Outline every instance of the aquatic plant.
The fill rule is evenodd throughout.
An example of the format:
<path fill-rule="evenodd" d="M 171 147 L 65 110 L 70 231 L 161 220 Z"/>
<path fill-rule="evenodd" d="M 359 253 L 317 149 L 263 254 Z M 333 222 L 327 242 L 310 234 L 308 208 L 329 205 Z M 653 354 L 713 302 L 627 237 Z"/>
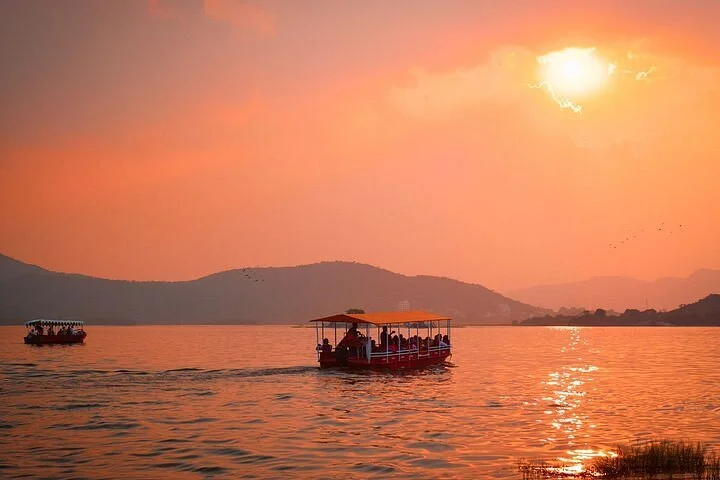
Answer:
<path fill-rule="evenodd" d="M 587 466 L 577 465 L 568 466 L 564 464 L 553 465 L 546 462 L 520 461 L 517 467 L 524 480 L 559 478 L 573 479 L 588 478 L 603 478 L 615 480 L 654 479 L 671 479 L 675 475 L 679 478 L 691 478 L 699 480 L 720 480 L 720 459 L 715 453 L 709 452 L 707 446 L 700 443 L 666 440 L 654 440 L 649 442 L 618 446 L 614 454 L 595 458 Z"/>

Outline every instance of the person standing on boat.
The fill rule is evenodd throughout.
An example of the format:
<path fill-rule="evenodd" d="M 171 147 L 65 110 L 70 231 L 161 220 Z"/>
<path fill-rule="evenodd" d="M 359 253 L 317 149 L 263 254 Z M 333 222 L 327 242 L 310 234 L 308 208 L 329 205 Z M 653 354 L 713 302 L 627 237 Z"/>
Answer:
<path fill-rule="evenodd" d="M 356 347 L 360 346 L 360 339 L 364 337 L 358 330 L 358 323 L 354 322 L 351 327 L 346 333 L 344 337 L 338 345 L 340 347 L 344 346 L 347 347 Z"/>
<path fill-rule="evenodd" d="M 388 329 L 387 326 L 383 326 L 382 331 L 380 335 L 380 344 L 383 349 L 386 349 L 387 346 L 389 346 L 390 339 L 390 335 L 394 334 L 396 332 L 394 331 L 388 333 Z"/>
<path fill-rule="evenodd" d="M 356 338 L 360 335 L 360 332 L 358 330 L 358 326 L 357 322 L 353 322 L 351 328 L 347 331 L 347 335 L 351 335 Z"/>

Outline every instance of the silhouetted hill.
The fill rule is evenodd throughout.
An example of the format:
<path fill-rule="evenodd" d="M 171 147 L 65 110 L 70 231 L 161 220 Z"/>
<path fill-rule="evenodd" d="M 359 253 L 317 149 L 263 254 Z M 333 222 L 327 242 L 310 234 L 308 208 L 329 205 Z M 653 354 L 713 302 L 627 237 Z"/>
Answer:
<path fill-rule="evenodd" d="M 652 309 L 642 311 L 635 309 L 628 309 L 619 315 L 608 315 L 606 311 L 602 309 L 573 316 L 565 315 L 548 315 L 541 317 L 534 317 L 518 323 L 522 325 L 583 326 L 648 326 L 652 325 L 669 326 L 720 326 L 720 295 L 712 294 L 694 303 L 685 305 L 668 312 L 662 312 Z"/>
<path fill-rule="evenodd" d="M 348 308 L 357 307 L 369 311 L 396 310 L 400 301 L 407 301 L 413 309 L 422 309 L 450 315 L 460 323 L 508 323 L 542 313 L 544 310 L 517 302 L 479 285 L 469 284 L 446 278 L 423 276 L 406 276 L 364 264 L 344 262 L 329 262 L 293 267 L 267 268 L 245 268 L 218 273 L 192 281 L 176 282 L 139 282 L 102 279 L 81 275 L 51 272 L 13 260 L 0 264 L 0 306 L 0 322 L 11 323 L 34 318 L 68 318 L 105 323 L 194 323 L 201 324 L 224 323 L 302 323 L 309 319 L 343 311 Z M 7 262 L 7 272 L 2 270 Z"/>
<path fill-rule="evenodd" d="M 0 282 L 2 282 L 16 278 L 28 274 L 35 274 L 50 273 L 50 272 L 37 266 L 24 263 L 2 254 L 0 254 Z"/>
<path fill-rule="evenodd" d="M 581 307 L 589 309 L 603 308 L 623 311 L 628 308 L 640 309 L 651 308 L 662 310 L 674 309 L 681 305 L 720 291 L 720 270 L 702 269 L 685 278 L 663 278 L 653 281 L 644 281 L 623 277 L 598 277 L 585 281 L 562 284 L 539 286 L 516 290 L 508 293 L 511 297 L 527 303 L 556 310 L 562 307 Z"/>
<path fill-rule="evenodd" d="M 692 304 L 684 305 L 675 310 L 668 312 L 662 314 L 663 320 L 671 324 L 680 325 L 720 325 L 720 294 L 711 294 L 705 298 Z"/>

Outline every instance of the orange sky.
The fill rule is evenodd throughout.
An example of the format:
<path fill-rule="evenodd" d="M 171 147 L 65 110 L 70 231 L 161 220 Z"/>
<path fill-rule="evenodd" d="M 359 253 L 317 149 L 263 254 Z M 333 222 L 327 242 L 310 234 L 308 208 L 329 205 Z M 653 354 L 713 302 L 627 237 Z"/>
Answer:
<path fill-rule="evenodd" d="M 720 125 L 716 111 L 720 106 L 720 37 L 715 24 L 720 15 L 720 2 L 656 0 L 582 2 L 527 0 L 488 1 L 370 0 L 361 2 L 317 1 L 35 1 L 11 0 L 0 3 L 0 252 L 51 269 L 125 279 L 187 279 L 234 267 L 292 265 L 327 260 L 354 260 L 404 273 L 445 275 L 500 290 L 611 274 L 648 279 L 720 266 Z M 566 47 L 591 47 L 619 68 L 602 90 L 584 99 L 581 115 L 560 107 L 539 84 L 537 56 Z M 639 81 L 636 73 L 652 69 Z"/>

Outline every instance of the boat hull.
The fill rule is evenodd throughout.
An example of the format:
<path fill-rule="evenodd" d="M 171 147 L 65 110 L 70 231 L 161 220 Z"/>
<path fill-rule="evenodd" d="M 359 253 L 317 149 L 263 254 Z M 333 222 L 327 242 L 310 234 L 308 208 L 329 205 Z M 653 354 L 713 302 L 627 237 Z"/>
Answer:
<path fill-rule="evenodd" d="M 320 368 L 343 367 L 347 367 L 361 369 L 376 369 L 421 368 L 445 363 L 451 355 L 450 349 L 442 349 L 444 350 L 416 353 L 406 353 L 375 356 L 368 360 L 367 358 L 347 357 L 338 356 L 334 352 L 322 353 L 319 358 Z"/>
<path fill-rule="evenodd" d="M 83 343 L 85 338 L 87 335 L 84 331 L 80 334 L 72 335 L 29 335 L 24 338 L 24 344 L 41 345 L 66 344 L 72 344 Z"/>

